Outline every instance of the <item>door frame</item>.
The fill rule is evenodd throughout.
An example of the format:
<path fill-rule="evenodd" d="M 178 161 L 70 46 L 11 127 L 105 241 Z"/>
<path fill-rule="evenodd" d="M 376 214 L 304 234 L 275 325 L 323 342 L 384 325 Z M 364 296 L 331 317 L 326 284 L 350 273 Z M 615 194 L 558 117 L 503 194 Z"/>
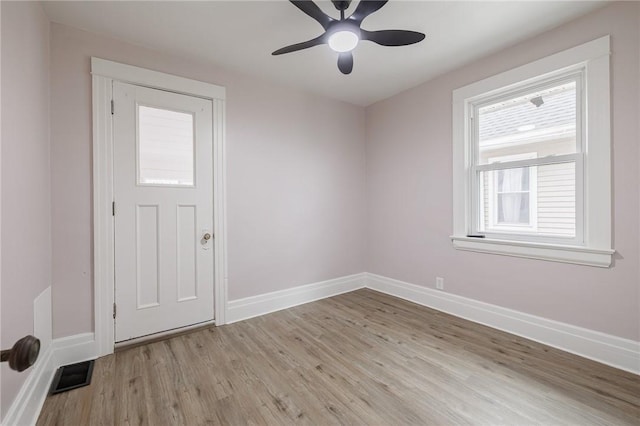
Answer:
<path fill-rule="evenodd" d="M 93 130 L 93 233 L 94 265 L 94 313 L 95 339 L 97 355 L 101 356 L 113 353 L 115 345 L 114 293 L 115 289 L 114 262 L 114 223 L 113 206 L 114 196 L 113 173 L 113 142 L 112 88 L 115 81 L 212 100 L 213 122 L 213 187 L 214 209 L 213 215 L 214 247 L 214 321 L 217 326 L 225 324 L 227 309 L 227 289 L 228 283 L 227 266 L 226 184 L 225 107 L 226 91 L 224 87 L 98 58 L 91 57 Z"/>

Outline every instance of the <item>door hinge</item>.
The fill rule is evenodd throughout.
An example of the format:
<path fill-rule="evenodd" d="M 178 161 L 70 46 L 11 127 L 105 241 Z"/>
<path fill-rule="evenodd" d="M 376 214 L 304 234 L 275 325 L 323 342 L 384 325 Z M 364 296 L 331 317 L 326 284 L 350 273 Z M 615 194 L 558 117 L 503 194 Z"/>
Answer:
<path fill-rule="evenodd" d="M 114 303 L 113 306 L 113 317 L 115 320 L 116 316 L 116 303 Z"/>
<path fill-rule="evenodd" d="M 112 204 L 112 216 L 115 216 L 115 201 L 113 201 Z"/>
<path fill-rule="evenodd" d="M 111 113 L 113 116 L 114 112 L 114 102 L 113 98 L 110 102 Z"/>

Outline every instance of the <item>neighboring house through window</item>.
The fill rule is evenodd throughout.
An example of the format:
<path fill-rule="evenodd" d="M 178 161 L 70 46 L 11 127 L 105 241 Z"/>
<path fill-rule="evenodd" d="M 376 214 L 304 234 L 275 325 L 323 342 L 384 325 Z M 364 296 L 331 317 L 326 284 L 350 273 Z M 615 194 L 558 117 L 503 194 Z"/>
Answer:
<path fill-rule="evenodd" d="M 483 179 L 481 183 L 486 190 L 481 190 L 482 196 L 479 211 L 483 217 L 480 229 L 484 231 L 507 232 L 511 231 L 518 232 L 530 231 L 535 232 L 537 228 L 537 170 L 531 166 L 525 168 L 503 169 L 490 173 L 484 173 Z M 536 152 L 494 157 L 488 159 L 489 164 L 537 158 Z"/>

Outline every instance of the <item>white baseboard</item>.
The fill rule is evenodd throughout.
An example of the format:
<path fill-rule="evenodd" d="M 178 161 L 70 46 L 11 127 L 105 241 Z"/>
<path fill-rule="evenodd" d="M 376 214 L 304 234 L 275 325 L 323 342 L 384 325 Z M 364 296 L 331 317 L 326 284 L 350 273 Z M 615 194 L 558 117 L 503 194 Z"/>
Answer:
<path fill-rule="evenodd" d="M 36 422 L 45 399 L 55 370 L 53 360 L 53 351 L 52 346 L 48 346 L 46 350 L 40 354 L 39 359 L 33 367 L 5 416 L 2 421 L 2 425 L 9 426 L 20 425 L 34 425 Z"/>
<path fill-rule="evenodd" d="M 359 289 L 365 287 L 365 272 L 339 278 L 292 288 L 236 300 L 228 302 L 226 323 L 228 324 L 303 304 Z"/>
<path fill-rule="evenodd" d="M 366 273 L 366 287 L 384 293 L 485 325 L 538 342 L 636 374 L 640 374 L 640 342 L 630 340 L 536 316 L 440 291 L 373 274 Z"/>
<path fill-rule="evenodd" d="M 45 396 L 41 396 L 37 390 L 48 386 L 52 376 L 52 359 L 53 355 L 52 340 L 52 293 L 50 285 L 33 300 L 33 313 L 34 317 L 32 334 L 40 340 L 40 352 L 39 359 L 33 367 L 20 374 L 25 374 L 27 377 L 2 421 L 2 425 L 18 425 L 34 423 L 27 419 L 37 418 Z"/>
<path fill-rule="evenodd" d="M 97 358 L 97 346 L 94 337 L 94 333 L 84 333 L 57 339 L 54 340 L 52 345 L 54 349 L 54 359 L 56 367 L 75 363 Z"/>
<path fill-rule="evenodd" d="M 49 390 L 55 372 L 60 366 L 96 358 L 96 345 L 94 339 L 94 333 L 85 333 L 68 337 L 53 340 L 44 352 L 40 354 L 39 359 L 33 367 L 27 379 L 24 383 L 2 422 L 5 426 L 24 425 L 35 425 Z"/>
<path fill-rule="evenodd" d="M 640 374 L 640 342 L 633 341 L 555 321 L 440 291 L 369 273 L 362 273 L 228 302 L 227 323 L 232 323 L 366 287 L 387 294 L 523 337 L 636 374 Z M 35 425 L 54 374 L 59 366 L 96 358 L 98 353 L 94 333 L 84 333 L 55 340 L 44 350 L 3 420 L 2 425 Z"/>

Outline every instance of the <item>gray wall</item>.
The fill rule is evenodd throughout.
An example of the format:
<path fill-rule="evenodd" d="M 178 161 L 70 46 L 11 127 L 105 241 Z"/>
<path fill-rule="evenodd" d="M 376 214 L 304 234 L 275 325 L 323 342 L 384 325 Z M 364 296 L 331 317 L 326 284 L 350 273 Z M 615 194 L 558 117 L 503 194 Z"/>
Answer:
<path fill-rule="evenodd" d="M 1 248 L 1 344 L 2 348 L 9 348 L 21 337 L 34 333 L 34 299 L 51 284 L 51 230 L 49 116 L 49 24 L 38 2 L 18 3 L 2 1 L 1 6 L 2 65 L 1 74 L 2 147 L 1 168 L 1 227 L 2 231 Z M 10 370 L 6 362 L 1 365 L 1 415 L 3 418 L 31 369 L 21 373 Z"/>
<path fill-rule="evenodd" d="M 436 276 L 444 277 L 446 291 L 462 296 L 629 339 L 640 340 L 639 203 L 638 131 L 639 91 L 639 20 L 640 4 L 620 1 L 546 33 L 464 67 L 367 108 L 367 234 L 369 238 L 366 268 L 369 272 L 433 288 Z M 611 34 L 612 48 L 613 219 L 616 259 L 613 268 L 605 269 L 453 250 L 449 237 L 452 231 L 452 91 L 457 88 L 602 36 Z"/>

